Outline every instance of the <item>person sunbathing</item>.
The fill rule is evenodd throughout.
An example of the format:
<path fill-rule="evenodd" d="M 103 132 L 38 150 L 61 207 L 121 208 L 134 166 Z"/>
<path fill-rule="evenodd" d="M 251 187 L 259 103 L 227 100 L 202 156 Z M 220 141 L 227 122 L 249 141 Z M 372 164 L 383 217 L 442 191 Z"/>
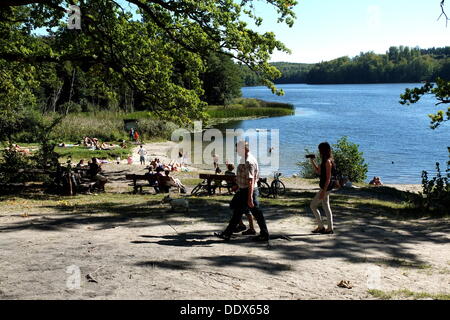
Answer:
<path fill-rule="evenodd" d="M 12 149 L 10 150 L 21 153 L 25 155 L 30 155 L 31 153 L 29 149 L 27 148 L 22 147 L 17 144 L 12 144 Z"/>
<path fill-rule="evenodd" d="M 100 149 L 103 150 L 111 150 L 111 149 L 110 145 L 109 145 L 104 142 L 100 145 Z"/>

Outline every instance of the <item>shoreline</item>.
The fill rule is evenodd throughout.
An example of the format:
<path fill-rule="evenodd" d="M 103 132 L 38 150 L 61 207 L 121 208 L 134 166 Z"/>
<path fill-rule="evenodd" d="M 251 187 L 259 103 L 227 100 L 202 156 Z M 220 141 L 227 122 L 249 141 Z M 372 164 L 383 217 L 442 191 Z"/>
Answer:
<path fill-rule="evenodd" d="M 168 140 L 167 141 L 157 142 L 152 142 L 143 144 L 143 145 L 147 152 L 147 158 L 150 159 L 157 157 L 161 159 L 161 161 L 167 164 L 172 160 L 169 155 L 171 150 L 178 144 L 172 141 Z M 382 185 L 385 187 L 389 187 L 394 188 L 401 191 L 407 191 L 415 193 L 422 191 L 422 184 L 395 183 L 387 183 Z M 204 164 L 200 165 L 188 162 L 188 169 L 190 170 L 185 173 L 190 173 L 194 172 L 197 173 L 201 171 L 214 171 L 211 165 Z M 282 180 L 287 180 L 296 184 L 295 182 L 305 181 L 315 185 L 316 183 L 315 179 L 307 179 L 299 177 L 294 177 L 290 176 L 282 176 Z M 140 166 L 139 159 L 139 155 L 136 153 L 140 146 L 136 146 L 133 150 L 133 165 Z M 177 171 L 176 174 L 182 174 L 186 172 Z M 368 185 L 366 182 L 364 185 Z"/>

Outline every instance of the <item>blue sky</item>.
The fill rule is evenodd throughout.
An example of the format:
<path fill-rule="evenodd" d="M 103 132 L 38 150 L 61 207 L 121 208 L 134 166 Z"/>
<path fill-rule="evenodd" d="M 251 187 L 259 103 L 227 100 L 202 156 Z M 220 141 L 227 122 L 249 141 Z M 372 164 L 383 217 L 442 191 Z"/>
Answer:
<path fill-rule="evenodd" d="M 372 51 L 383 54 L 390 46 L 397 46 L 401 45 L 413 47 L 418 46 L 422 48 L 450 46 L 450 21 L 447 28 L 443 18 L 437 21 L 441 11 L 439 4 L 441 0 L 298 0 L 298 4 L 294 10 L 297 15 L 297 20 L 292 28 L 276 23 L 275 11 L 271 6 L 259 3 L 255 12 L 265 18 L 262 27 L 255 30 L 262 31 L 273 31 L 282 42 L 293 51 L 291 55 L 276 52 L 272 56 L 271 61 L 282 61 L 310 63 L 324 61 L 347 55 L 353 57 L 361 52 Z M 445 6 L 450 15 L 450 0 Z"/>

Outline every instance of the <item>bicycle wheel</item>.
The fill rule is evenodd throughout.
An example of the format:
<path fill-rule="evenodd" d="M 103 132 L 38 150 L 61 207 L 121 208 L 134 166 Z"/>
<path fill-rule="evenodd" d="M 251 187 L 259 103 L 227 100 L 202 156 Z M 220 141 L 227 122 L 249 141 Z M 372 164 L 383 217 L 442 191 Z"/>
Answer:
<path fill-rule="evenodd" d="M 285 189 L 285 185 L 279 180 L 274 180 L 271 185 L 272 190 L 275 198 L 278 196 L 282 196 L 284 195 L 286 190 Z"/>
<path fill-rule="evenodd" d="M 271 192 L 269 185 L 266 182 L 260 181 L 258 186 L 259 192 L 262 197 L 269 197 Z"/>
<path fill-rule="evenodd" d="M 201 194 L 203 190 L 204 189 L 202 184 L 198 184 L 191 192 L 191 195 L 193 195 L 197 196 Z"/>

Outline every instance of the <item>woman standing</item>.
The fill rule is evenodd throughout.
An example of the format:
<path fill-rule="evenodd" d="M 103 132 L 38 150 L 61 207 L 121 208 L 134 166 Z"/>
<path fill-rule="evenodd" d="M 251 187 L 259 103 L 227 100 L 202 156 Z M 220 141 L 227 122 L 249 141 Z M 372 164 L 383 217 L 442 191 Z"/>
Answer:
<path fill-rule="evenodd" d="M 335 167 L 330 144 L 327 142 L 321 142 L 318 147 L 321 159 L 320 168 L 316 163 L 313 157 L 310 157 L 311 162 L 315 169 L 316 173 L 320 175 L 320 191 L 316 194 L 311 203 L 310 207 L 316 218 L 318 225 L 316 229 L 311 232 L 316 233 L 330 234 L 334 233 L 333 224 L 333 219 L 329 201 L 329 195 L 333 187 L 334 181 L 331 180 L 332 172 Z M 318 207 L 319 204 L 322 204 L 323 209 L 327 217 L 327 229 L 325 229 Z"/>

